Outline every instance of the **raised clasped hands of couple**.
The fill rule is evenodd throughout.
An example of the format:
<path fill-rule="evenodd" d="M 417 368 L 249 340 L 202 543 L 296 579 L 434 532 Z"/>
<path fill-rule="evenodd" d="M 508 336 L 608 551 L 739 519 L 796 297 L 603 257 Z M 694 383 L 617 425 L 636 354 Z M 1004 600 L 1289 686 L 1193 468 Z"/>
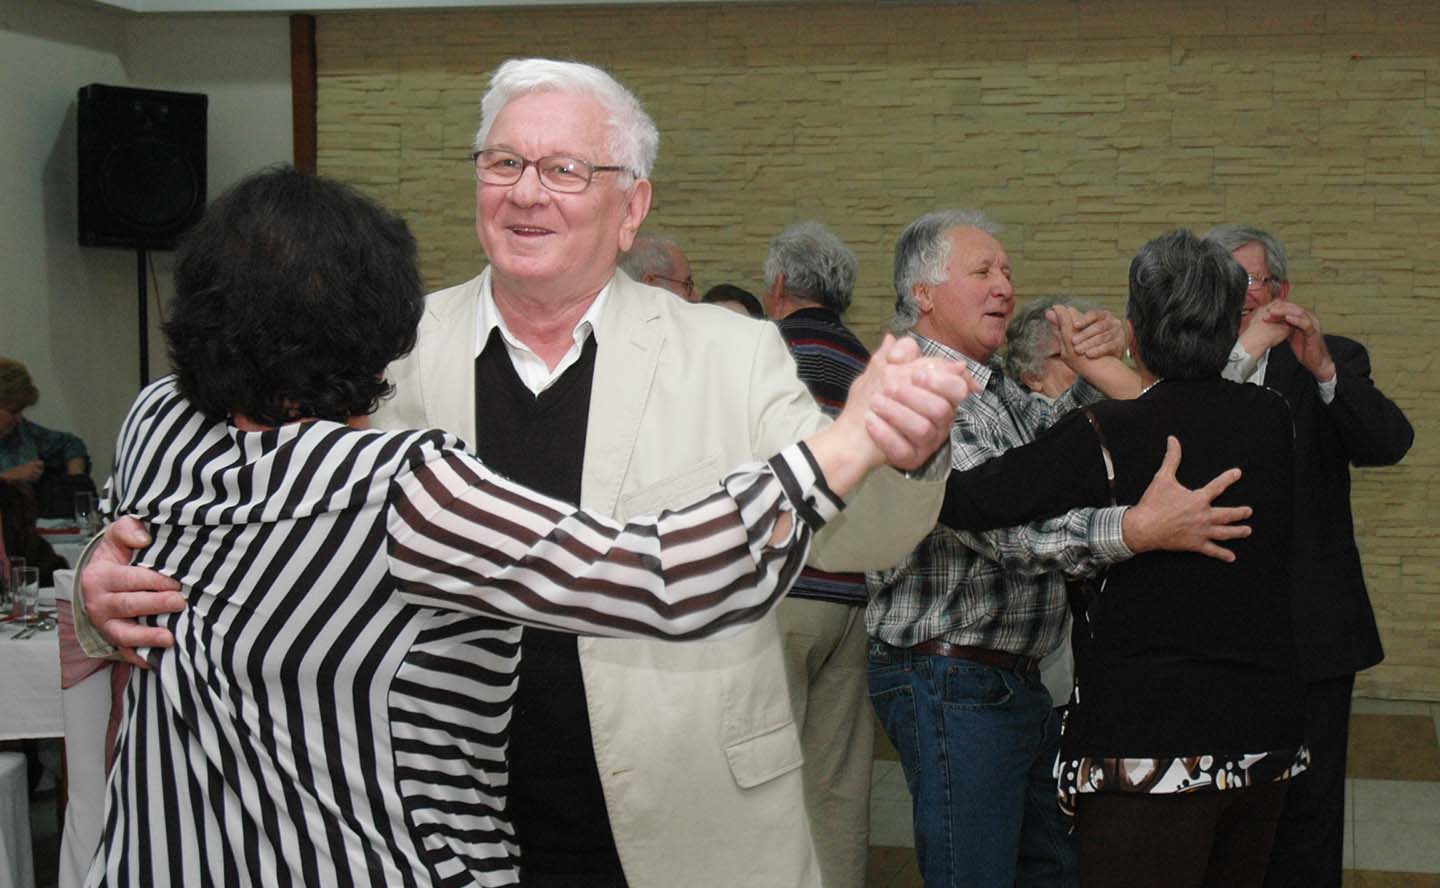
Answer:
<path fill-rule="evenodd" d="M 1121 320 L 1108 311 L 1099 309 L 1082 312 L 1070 305 L 1058 304 L 1047 309 L 1046 317 L 1056 332 L 1060 358 L 1073 367 L 1077 359 L 1094 360 L 1107 357 L 1123 359 L 1126 348 L 1124 327 Z"/>
<path fill-rule="evenodd" d="M 846 407 L 837 420 L 834 428 L 847 436 L 847 444 L 863 461 L 865 470 L 884 463 L 905 471 L 919 470 L 947 440 L 957 405 L 978 387 L 962 363 L 920 355 L 918 343 L 908 337 L 899 339 L 887 334 L 876 350 L 865 372 L 852 383 Z"/>
<path fill-rule="evenodd" d="M 1250 322 L 1240 339 L 1241 346 L 1251 355 L 1257 357 L 1266 350 L 1283 342 L 1287 342 L 1299 362 L 1320 382 L 1327 382 L 1336 376 L 1336 366 L 1329 352 L 1318 316 L 1311 311 L 1290 301 L 1277 300 L 1258 307 L 1253 311 Z"/>

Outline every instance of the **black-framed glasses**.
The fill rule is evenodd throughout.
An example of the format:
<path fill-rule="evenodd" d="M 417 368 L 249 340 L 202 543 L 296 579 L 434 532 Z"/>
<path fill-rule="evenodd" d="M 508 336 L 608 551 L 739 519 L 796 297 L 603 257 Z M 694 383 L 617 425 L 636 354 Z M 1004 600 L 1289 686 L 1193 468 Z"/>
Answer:
<path fill-rule="evenodd" d="M 512 151 L 501 149 L 483 149 L 472 154 L 477 178 L 482 183 L 500 185 L 512 185 L 520 180 L 526 168 L 532 166 L 536 168 L 541 184 L 550 190 L 562 193 L 577 193 L 587 190 L 596 172 L 634 172 L 623 166 L 592 164 L 584 160 L 564 155 L 551 155 L 532 160 Z"/>
<path fill-rule="evenodd" d="M 1267 287 L 1272 284 L 1280 284 L 1280 279 L 1269 276 L 1256 277 L 1247 273 L 1247 290 L 1253 290 L 1263 287 Z"/>
<path fill-rule="evenodd" d="M 675 284 L 681 285 L 686 293 L 695 293 L 695 283 L 693 276 L 682 279 L 678 279 L 657 274 L 652 274 L 649 276 Z"/>

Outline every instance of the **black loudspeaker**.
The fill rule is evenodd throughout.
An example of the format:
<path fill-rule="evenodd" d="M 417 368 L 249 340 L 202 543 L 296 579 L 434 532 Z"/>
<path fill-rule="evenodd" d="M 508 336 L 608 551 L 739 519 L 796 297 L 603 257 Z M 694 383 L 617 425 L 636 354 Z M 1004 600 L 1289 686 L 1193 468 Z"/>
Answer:
<path fill-rule="evenodd" d="M 82 246 L 99 246 L 172 249 L 179 235 L 200 217 L 206 202 L 206 147 L 208 99 L 206 95 L 91 84 L 78 90 L 79 242 Z"/>

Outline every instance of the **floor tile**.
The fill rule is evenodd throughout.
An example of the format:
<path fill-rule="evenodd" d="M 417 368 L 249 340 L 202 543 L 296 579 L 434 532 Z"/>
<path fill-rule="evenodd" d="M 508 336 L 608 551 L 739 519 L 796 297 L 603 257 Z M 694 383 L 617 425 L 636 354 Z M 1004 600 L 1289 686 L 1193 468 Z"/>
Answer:
<path fill-rule="evenodd" d="M 908 803 L 910 799 L 909 791 L 905 781 L 903 771 L 898 762 L 884 761 L 875 761 L 872 767 L 871 800 L 890 801 L 904 801 Z"/>
<path fill-rule="evenodd" d="M 1437 827 L 1431 823 L 1409 823 L 1379 820 L 1365 821 L 1355 822 L 1355 855 L 1353 865 L 1358 870 L 1371 870 L 1387 872 L 1440 873 L 1440 843 L 1437 839 Z"/>
<path fill-rule="evenodd" d="M 1440 780 L 1440 749 L 1433 717 L 1429 715 L 1395 715 L 1361 714 L 1352 716 L 1347 773 L 1354 778 L 1389 780 Z"/>
<path fill-rule="evenodd" d="M 1440 783 L 1427 781 L 1357 780 L 1350 781 L 1349 793 L 1352 804 L 1352 818 L 1357 822 L 1376 821 L 1430 824 L 1436 827 L 1436 843 L 1440 845 Z"/>
<path fill-rule="evenodd" d="M 1431 714 L 1432 703 L 1420 701 L 1386 700 L 1374 698 L 1354 697 L 1352 701 L 1352 715 L 1426 715 Z"/>
<path fill-rule="evenodd" d="M 1347 872 L 1343 888 L 1440 888 L 1440 874 L 1369 871 L 1361 871 Z"/>
<path fill-rule="evenodd" d="M 871 806 L 870 843 L 875 846 L 913 848 L 914 842 L 911 802 L 907 799 L 898 801 L 878 801 L 872 798 Z"/>

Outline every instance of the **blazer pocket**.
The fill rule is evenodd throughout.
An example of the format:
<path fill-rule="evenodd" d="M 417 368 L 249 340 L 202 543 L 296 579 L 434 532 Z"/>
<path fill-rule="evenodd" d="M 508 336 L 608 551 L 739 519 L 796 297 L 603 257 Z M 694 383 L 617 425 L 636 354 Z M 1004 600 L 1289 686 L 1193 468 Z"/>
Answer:
<path fill-rule="evenodd" d="M 727 745 L 724 751 L 737 785 L 744 789 L 752 788 L 796 769 L 802 765 L 803 759 L 797 730 L 793 721 L 788 721 L 753 737 Z"/>
<path fill-rule="evenodd" d="M 661 480 L 621 497 L 619 518 L 626 520 L 636 516 L 654 514 L 666 508 L 686 505 L 688 500 L 692 500 L 717 489 L 725 468 L 721 466 L 719 457 L 711 456 L 694 467 Z"/>

